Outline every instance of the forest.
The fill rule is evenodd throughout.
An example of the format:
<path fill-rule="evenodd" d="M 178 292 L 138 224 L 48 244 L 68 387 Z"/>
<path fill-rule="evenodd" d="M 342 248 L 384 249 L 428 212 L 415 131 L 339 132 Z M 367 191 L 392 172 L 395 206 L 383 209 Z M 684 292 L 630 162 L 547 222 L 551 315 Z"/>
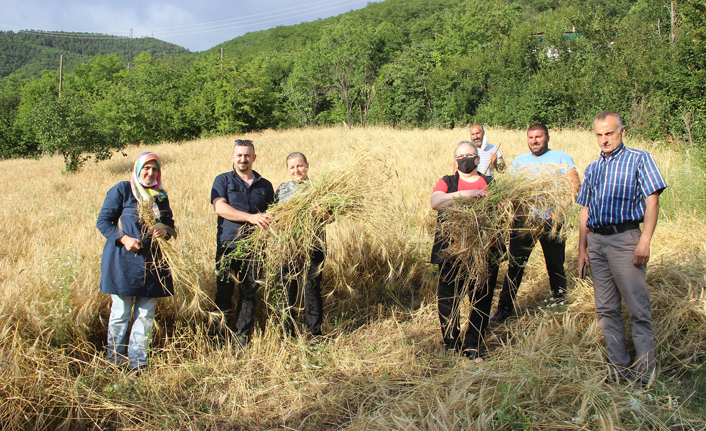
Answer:
<path fill-rule="evenodd" d="M 610 109 L 623 114 L 630 134 L 698 150 L 706 138 L 706 2 L 699 0 L 652 1 L 648 0 L 537 0 L 526 2 L 510 0 L 386 0 L 333 18 L 246 34 L 201 53 L 170 52 L 160 58 L 147 48 L 127 65 L 125 49 L 79 62 L 64 75 L 60 98 L 58 68 L 48 68 L 38 78 L 14 72 L 0 80 L 0 158 L 33 157 L 46 152 L 63 154 L 67 171 L 76 171 L 89 156 L 100 161 L 129 144 L 173 141 L 262 130 L 343 125 L 350 127 L 385 125 L 403 128 L 447 128 L 474 122 L 509 128 L 522 128 L 539 121 L 553 128 L 587 128 L 596 114 Z M 62 44 L 83 42 L 61 39 Z"/>
<path fill-rule="evenodd" d="M 70 71 L 76 64 L 88 62 L 93 56 L 98 55 L 114 54 L 122 58 L 127 65 L 135 57 L 141 53 L 147 51 L 155 58 L 167 58 L 172 55 L 189 53 L 188 49 L 150 37 L 137 38 L 121 37 L 89 33 L 48 32 L 36 31 L 4 32 L 0 30 L 0 78 L 14 73 L 26 78 L 40 77 L 43 70 L 57 68 L 59 55 L 63 55 L 64 71 Z"/>

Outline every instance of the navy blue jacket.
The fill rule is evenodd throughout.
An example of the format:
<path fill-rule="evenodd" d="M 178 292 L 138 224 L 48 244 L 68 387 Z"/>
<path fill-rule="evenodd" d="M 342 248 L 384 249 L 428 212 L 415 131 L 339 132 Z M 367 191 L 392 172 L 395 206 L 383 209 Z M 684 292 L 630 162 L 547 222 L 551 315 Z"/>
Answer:
<path fill-rule="evenodd" d="M 249 187 L 233 170 L 217 176 L 214 181 L 211 193 L 211 202 L 217 198 L 224 198 L 227 204 L 237 210 L 251 214 L 264 213 L 275 200 L 273 186 L 269 181 L 261 177 L 258 173 L 253 171 L 255 177 Z M 252 225 L 244 222 L 234 222 L 218 216 L 217 245 L 228 246 L 235 240 L 240 239 L 247 235 Z M 241 230 L 243 226 L 247 227 Z"/>
<path fill-rule="evenodd" d="M 152 262 L 153 256 L 159 250 L 152 250 L 151 233 L 143 234 L 137 213 L 137 201 L 132 193 L 129 181 L 122 181 L 109 190 L 97 220 L 97 227 L 107 240 L 103 252 L 101 264 L 101 279 L 100 288 L 101 292 L 123 296 L 162 297 L 173 295 L 173 285 L 171 273 L 168 269 L 156 270 Z M 174 229 L 173 215 L 167 198 L 157 204 L 160 211 L 160 221 Z M 119 240 L 124 234 L 142 241 L 142 248 L 138 253 L 128 252 Z M 120 220 L 122 232 L 118 229 L 118 220 Z"/>

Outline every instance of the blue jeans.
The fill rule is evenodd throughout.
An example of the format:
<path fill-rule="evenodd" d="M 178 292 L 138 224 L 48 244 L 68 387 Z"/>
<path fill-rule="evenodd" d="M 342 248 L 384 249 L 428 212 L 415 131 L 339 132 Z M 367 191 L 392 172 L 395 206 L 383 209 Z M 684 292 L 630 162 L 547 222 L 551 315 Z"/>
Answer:
<path fill-rule="evenodd" d="M 126 359 L 131 369 L 147 366 L 147 350 L 150 340 L 158 298 L 111 295 L 112 303 L 108 327 L 107 360 L 114 365 L 121 365 Z M 134 313 L 131 330 L 128 335 L 128 328 L 134 307 Z"/>

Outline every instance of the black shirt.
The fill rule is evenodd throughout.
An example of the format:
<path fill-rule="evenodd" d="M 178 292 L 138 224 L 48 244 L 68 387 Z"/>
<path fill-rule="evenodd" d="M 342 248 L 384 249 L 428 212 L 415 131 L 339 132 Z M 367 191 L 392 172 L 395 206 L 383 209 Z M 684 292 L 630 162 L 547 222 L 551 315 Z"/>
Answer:
<path fill-rule="evenodd" d="M 257 172 L 253 171 L 255 177 L 249 186 L 233 171 L 229 171 L 216 177 L 211 191 L 211 204 L 215 198 L 224 198 L 227 204 L 237 210 L 252 214 L 265 212 L 270 204 L 274 203 L 274 190 L 272 184 L 267 180 L 261 177 Z M 217 240 L 219 245 L 228 245 L 233 241 L 241 238 L 249 233 L 247 228 L 240 230 L 245 225 L 251 227 L 252 225 L 246 222 L 234 222 L 218 216 L 218 223 Z"/>

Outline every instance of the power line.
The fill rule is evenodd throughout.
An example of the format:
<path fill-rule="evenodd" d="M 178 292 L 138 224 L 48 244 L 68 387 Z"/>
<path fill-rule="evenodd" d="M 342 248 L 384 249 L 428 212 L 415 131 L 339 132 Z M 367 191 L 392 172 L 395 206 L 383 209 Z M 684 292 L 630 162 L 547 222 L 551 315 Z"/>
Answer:
<path fill-rule="evenodd" d="M 23 33 L 63 38 L 96 39 L 117 39 L 128 38 L 127 33 L 132 37 L 135 33 L 139 38 L 141 33 L 151 33 L 153 38 L 156 31 L 158 37 L 166 37 L 199 34 L 267 24 L 322 12 L 346 6 L 367 2 L 369 0 L 339 0 L 327 3 L 326 0 L 321 0 L 316 2 L 306 4 L 248 16 L 196 24 L 161 28 L 166 30 L 175 29 L 170 31 L 159 32 L 160 28 L 142 30 L 136 30 L 132 28 L 129 32 L 108 32 L 113 34 L 78 33 L 29 30 L 18 30 Z M 0 24 L 0 26 L 18 29 L 23 27 L 14 25 Z M 322 9 L 321 6 L 336 5 Z M 305 7 L 319 4 L 319 6 Z M 292 10 L 290 13 L 282 11 Z M 253 18 L 260 16 L 262 18 Z"/>
<path fill-rule="evenodd" d="M 259 17 L 263 15 L 269 15 L 275 12 L 281 12 L 294 9 L 295 11 L 289 13 L 299 12 L 305 10 L 314 9 L 323 6 L 329 6 L 326 4 L 309 8 L 304 8 L 304 7 L 323 3 L 327 3 L 328 0 L 319 0 L 319 1 L 286 8 L 271 12 L 265 12 L 236 18 L 232 18 L 208 22 L 187 25 L 156 28 L 150 28 L 149 30 L 143 29 L 138 29 L 135 31 L 167 30 L 206 25 L 242 20 L 246 20 L 250 18 Z M 338 0 L 330 4 L 342 3 L 348 0 Z M 352 3 L 358 3 L 361 1 L 356 1 Z"/>
<path fill-rule="evenodd" d="M 314 12 L 310 12 L 297 15 L 292 15 L 281 18 L 264 21 L 259 21 L 255 20 L 255 22 L 226 26 L 221 25 L 209 27 L 192 31 L 174 32 L 169 32 L 157 33 L 161 36 L 175 36 L 197 34 L 240 28 L 272 23 L 288 19 L 309 15 Z M 358 0 L 346 4 L 318 10 L 315 12 L 322 12 L 353 4 L 367 2 L 367 0 Z M 216 27 L 222 27 L 220 28 L 214 28 Z"/>

